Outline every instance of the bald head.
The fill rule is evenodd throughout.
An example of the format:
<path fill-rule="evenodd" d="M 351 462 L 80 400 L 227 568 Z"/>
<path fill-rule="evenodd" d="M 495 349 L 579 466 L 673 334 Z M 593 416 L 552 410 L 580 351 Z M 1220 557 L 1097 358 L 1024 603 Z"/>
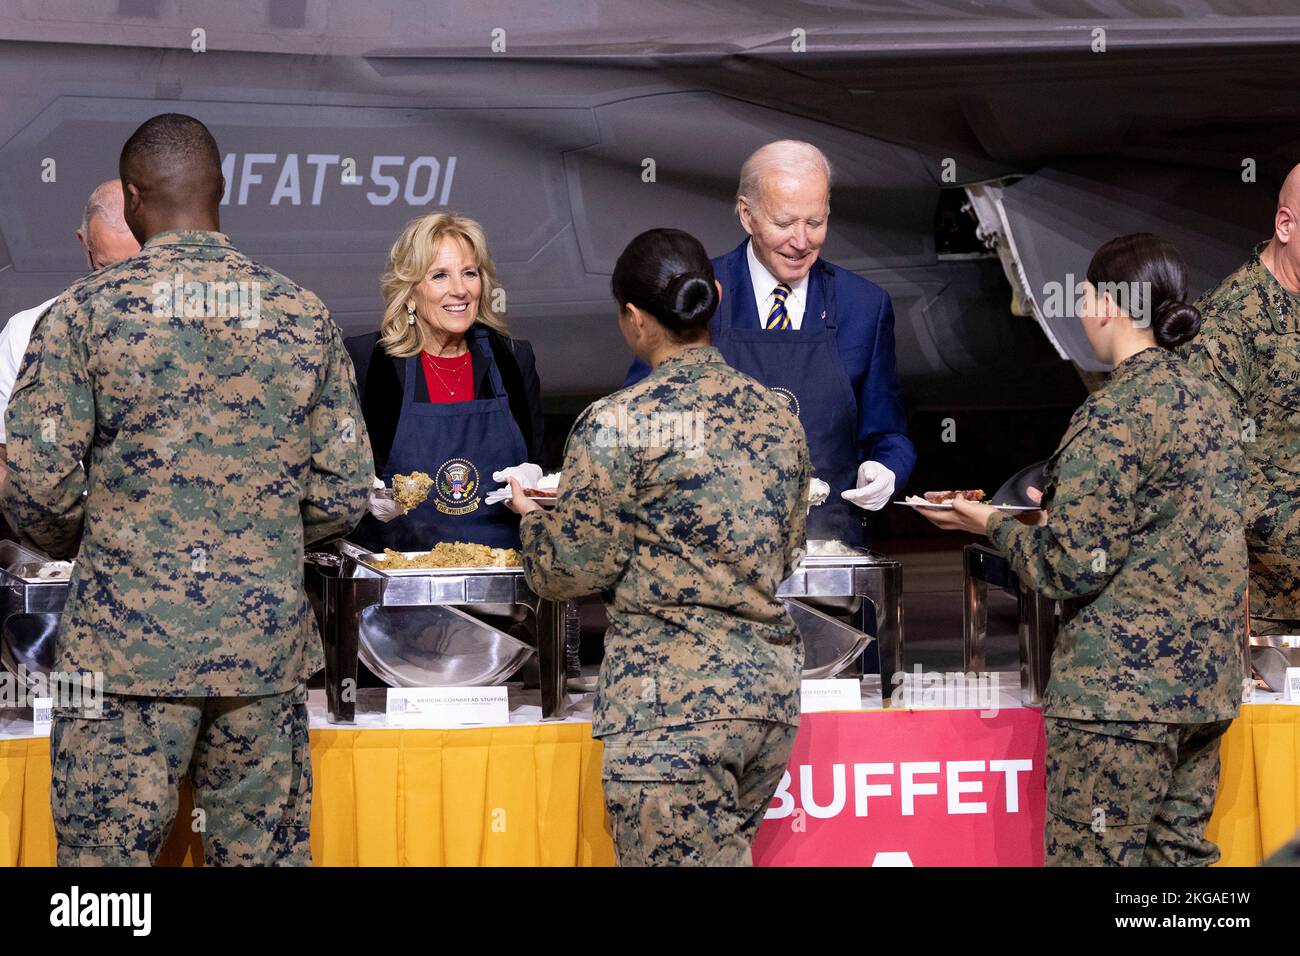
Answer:
<path fill-rule="evenodd" d="M 832 170 L 829 162 L 821 150 L 809 143 L 795 140 L 782 140 L 770 143 L 753 152 L 742 166 L 737 199 L 747 199 L 751 205 L 761 202 L 763 191 L 770 183 L 782 179 L 790 179 L 823 186 L 828 195 L 832 177 Z"/>
<path fill-rule="evenodd" d="M 125 203 L 124 217 L 132 232 L 141 243 L 160 232 L 173 229 L 197 229 L 214 231 L 219 229 L 219 206 L 224 187 L 219 149 L 209 130 L 197 119 L 182 114 L 168 113 L 153 117 L 140 126 L 127 141 L 122 150 L 119 168 Z"/>
<path fill-rule="evenodd" d="M 1285 179 L 1279 192 L 1278 201 L 1279 210 L 1285 207 L 1289 207 L 1295 215 L 1300 215 L 1300 164 L 1293 167 Z"/>
<path fill-rule="evenodd" d="M 92 191 L 84 209 L 81 227 L 76 234 L 85 251 L 89 266 L 93 271 L 131 256 L 139 252 L 139 245 L 124 221 L 123 193 L 120 181 L 115 179 L 102 183 Z"/>
<path fill-rule="evenodd" d="M 112 179 L 99 184 L 90 194 L 83 212 L 82 229 L 84 233 L 93 219 L 100 218 L 106 227 L 115 231 L 129 232 L 123 217 L 123 194 L 120 179 Z"/>

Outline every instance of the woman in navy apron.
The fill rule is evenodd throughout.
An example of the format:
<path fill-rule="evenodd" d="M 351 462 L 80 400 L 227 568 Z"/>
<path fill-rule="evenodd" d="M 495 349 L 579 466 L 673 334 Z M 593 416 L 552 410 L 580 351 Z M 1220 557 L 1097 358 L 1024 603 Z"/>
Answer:
<path fill-rule="evenodd" d="M 411 221 L 393 245 L 382 281 L 386 307 L 381 332 L 349 340 L 379 479 L 390 488 L 394 475 L 424 472 L 435 482 L 426 500 L 405 514 L 396 514 L 392 501 L 373 499 L 371 512 L 350 538 L 367 549 L 426 550 L 441 542 L 465 542 L 497 547 L 518 547 L 518 518 L 501 504 L 487 505 L 485 495 L 500 482 L 494 477 L 541 457 L 540 388 L 530 345 L 506 335 L 504 324 L 490 307 L 496 285 L 494 268 L 480 224 L 455 214 L 438 213 Z"/>

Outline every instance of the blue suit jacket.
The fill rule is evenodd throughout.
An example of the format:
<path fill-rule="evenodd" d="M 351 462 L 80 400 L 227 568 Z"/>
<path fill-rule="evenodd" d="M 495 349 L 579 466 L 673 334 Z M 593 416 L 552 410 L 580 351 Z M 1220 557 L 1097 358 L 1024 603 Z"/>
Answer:
<path fill-rule="evenodd" d="M 896 475 L 896 489 L 904 488 L 915 465 L 916 451 L 906 434 L 906 421 L 900 398 L 895 352 L 894 317 L 890 296 L 881 287 L 849 271 L 818 258 L 810 273 L 803 324 L 820 321 L 823 277 L 829 277 L 834 289 L 834 315 L 826 318 L 836 325 L 837 347 L 857 400 L 859 460 L 875 460 L 890 469 Z M 760 328 L 746 253 L 748 237 L 734 251 L 712 260 L 715 274 L 724 291 L 719 310 L 729 309 L 733 328 Z M 641 380 L 650 370 L 639 358 L 633 362 L 623 387 Z M 719 317 L 716 313 L 710 324 L 711 335 L 717 332 Z"/>

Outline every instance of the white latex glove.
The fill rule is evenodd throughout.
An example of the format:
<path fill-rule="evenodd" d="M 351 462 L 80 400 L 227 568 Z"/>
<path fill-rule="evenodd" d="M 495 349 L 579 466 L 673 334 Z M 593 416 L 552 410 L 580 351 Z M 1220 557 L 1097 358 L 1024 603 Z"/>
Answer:
<path fill-rule="evenodd" d="M 543 470 L 539 465 L 531 463 L 524 463 L 494 472 L 491 478 L 499 483 L 506 484 L 512 476 L 523 488 L 535 488 L 543 476 Z"/>
<path fill-rule="evenodd" d="M 405 514 L 405 509 L 397 502 L 390 498 L 377 496 L 373 491 L 369 498 L 369 512 L 378 520 L 386 523 Z M 387 488 L 382 480 L 376 477 L 373 481 L 373 489 L 378 490 L 383 490 Z"/>
<path fill-rule="evenodd" d="M 882 509 L 889 501 L 895 490 L 896 477 L 892 471 L 875 461 L 868 461 L 860 464 L 857 475 L 857 485 L 855 489 L 841 492 L 841 498 L 865 510 L 874 511 Z"/>

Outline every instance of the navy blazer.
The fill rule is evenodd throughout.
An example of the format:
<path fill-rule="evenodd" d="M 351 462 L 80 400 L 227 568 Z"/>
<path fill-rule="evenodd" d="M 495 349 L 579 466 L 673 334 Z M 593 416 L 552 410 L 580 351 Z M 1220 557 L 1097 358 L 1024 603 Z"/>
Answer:
<path fill-rule="evenodd" d="M 810 271 L 803 328 L 819 321 L 823 310 L 822 281 L 827 278 L 833 284 L 834 314 L 826 317 L 834 325 L 838 350 L 857 400 L 859 461 L 875 460 L 895 474 L 897 489 L 901 490 L 909 480 L 917 454 L 906 433 L 906 420 L 901 402 L 896 362 L 894 333 L 895 321 L 890 297 L 882 288 L 850 271 L 819 258 Z M 724 291 L 718 312 L 728 308 L 733 329 L 761 328 L 747 258 L 748 237 L 734 251 L 711 260 L 716 276 Z M 650 370 L 640 359 L 634 360 L 623 387 L 641 380 Z M 711 336 L 718 331 L 719 313 L 710 322 Z"/>

